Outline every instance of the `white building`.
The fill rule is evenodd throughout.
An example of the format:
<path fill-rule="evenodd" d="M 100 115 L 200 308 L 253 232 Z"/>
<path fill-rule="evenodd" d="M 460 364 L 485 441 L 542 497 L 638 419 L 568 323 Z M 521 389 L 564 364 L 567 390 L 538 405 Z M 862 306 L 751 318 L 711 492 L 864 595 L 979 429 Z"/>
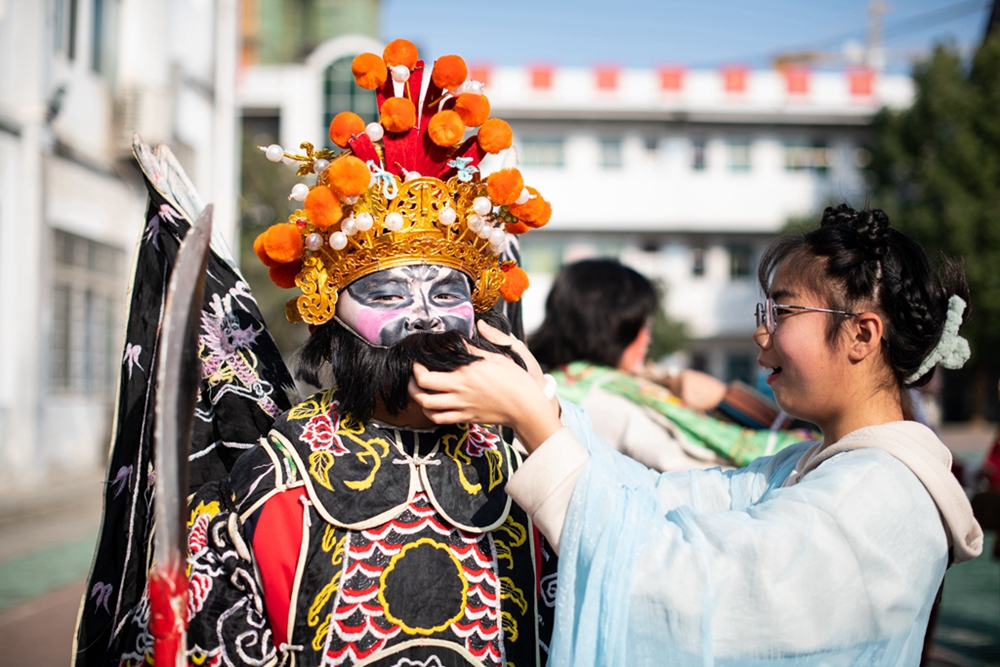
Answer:
<path fill-rule="evenodd" d="M 235 0 L 0 0 L 0 492 L 9 492 L 103 466 L 110 441 L 111 419 L 126 304 L 126 277 L 143 218 L 146 195 L 130 158 L 131 135 L 138 130 L 151 145 L 163 140 L 170 144 L 207 200 L 216 202 L 216 220 L 229 240 L 235 239 L 236 138 L 233 93 L 236 78 L 237 28 Z"/>
<path fill-rule="evenodd" d="M 869 70 L 814 73 L 796 67 L 782 72 L 728 68 L 718 71 L 687 71 L 675 67 L 647 70 L 473 67 L 473 75 L 486 82 L 494 115 L 511 122 L 524 178 L 553 202 L 553 218 L 548 226 L 525 237 L 523 261 L 534 282 L 524 299 L 527 330 L 541 322 L 545 296 L 553 273 L 565 262 L 594 254 L 615 256 L 665 286 L 667 314 L 686 323 L 694 340 L 686 362 L 724 379 L 752 379 L 756 350 L 750 341 L 755 303 L 760 300 L 755 274 L 759 254 L 790 217 L 813 214 L 824 201 L 863 202 L 867 190 L 859 169 L 867 159 L 868 123 L 881 106 L 908 107 L 913 94 L 910 77 L 877 75 Z"/>
<path fill-rule="evenodd" d="M 470 78 L 486 82 L 493 115 L 511 122 L 524 178 L 554 204 L 550 225 L 523 238 L 523 260 L 533 282 L 524 299 L 526 325 L 529 331 L 542 321 L 544 300 L 553 275 L 563 263 L 595 254 L 616 256 L 664 285 L 669 316 L 686 322 L 694 341 L 686 362 L 725 379 L 753 376 L 755 351 L 749 337 L 753 329 L 753 304 L 760 300 L 754 274 L 761 251 L 791 216 L 809 215 L 827 201 L 863 202 L 867 191 L 859 169 L 867 159 L 868 124 L 880 107 L 908 107 L 914 94 L 910 77 L 878 74 L 868 69 L 814 73 L 795 67 L 779 72 L 730 67 L 717 71 L 688 71 L 674 66 L 647 70 L 554 67 L 498 68 L 470 65 Z M 354 87 L 348 65 L 355 54 L 365 51 L 382 52 L 382 45 L 371 38 L 346 36 L 325 42 L 302 64 L 248 67 L 237 96 L 245 115 L 276 119 L 282 145 L 293 147 L 303 140 L 325 143 L 326 124 L 335 113 L 349 109 L 374 119 L 374 95 Z M 501 162 L 491 157 L 483 166 L 486 172 Z"/>

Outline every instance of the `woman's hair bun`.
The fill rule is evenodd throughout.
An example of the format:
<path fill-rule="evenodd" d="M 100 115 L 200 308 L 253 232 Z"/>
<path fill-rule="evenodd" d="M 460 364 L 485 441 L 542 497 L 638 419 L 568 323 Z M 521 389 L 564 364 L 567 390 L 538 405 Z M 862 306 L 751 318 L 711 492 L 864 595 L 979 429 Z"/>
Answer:
<path fill-rule="evenodd" d="M 853 230 L 857 237 L 859 245 L 864 254 L 873 259 L 882 259 L 888 251 L 889 237 L 889 219 L 883 210 L 877 209 L 857 211 L 845 204 L 826 208 L 822 217 L 821 226 L 845 224 Z"/>

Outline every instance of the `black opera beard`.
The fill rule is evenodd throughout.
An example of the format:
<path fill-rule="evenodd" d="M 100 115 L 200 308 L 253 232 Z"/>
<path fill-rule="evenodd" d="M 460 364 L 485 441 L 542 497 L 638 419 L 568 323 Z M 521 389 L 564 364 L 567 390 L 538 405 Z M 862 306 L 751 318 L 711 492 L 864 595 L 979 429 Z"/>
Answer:
<path fill-rule="evenodd" d="M 525 369 L 525 362 L 508 346 L 497 346 L 481 336 L 476 326 L 471 339 L 460 331 L 411 334 L 389 348 L 373 346 L 335 319 L 316 328 L 297 356 L 296 377 L 317 387 L 336 385 L 341 414 L 350 413 L 355 421 L 366 422 L 371 418 L 379 398 L 390 414 L 397 415 L 409 405 L 408 385 L 412 372 L 412 364 L 417 361 L 433 371 L 449 372 L 480 359 L 466 350 L 466 344 L 485 351 L 503 354 Z M 507 319 L 492 310 L 476 315 L 476 321 L 483 320 L 505 333 L 511 331 Z"/>

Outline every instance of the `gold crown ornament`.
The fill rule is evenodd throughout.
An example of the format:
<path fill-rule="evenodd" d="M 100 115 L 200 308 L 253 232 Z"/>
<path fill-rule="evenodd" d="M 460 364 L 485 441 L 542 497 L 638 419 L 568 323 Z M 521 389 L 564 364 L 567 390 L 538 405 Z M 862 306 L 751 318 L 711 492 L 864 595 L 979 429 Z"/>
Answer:
<path fill-rule="evenodd" d="M 354 112 L 339 113 L 330 124 L 330 140 L 342 150 L 315 149 L 310 143 L 301 144 L 304 153 L 288 153 L 277 145 L 262 148 L 269 160 L 297 164 L 299 176 L 317 175 L 316 185 L 296 184 L 289 198 L 305 202 L 286 222 L 273 225 L 255 239 L 254 249 L 275 284 L 284 288 L 298 287 L 303 294 L 289 301 L 285 310 L 289 321 L 320 325 L 334 317 L 338 292 L 357 279 L 384 269 L 413 264 L 437 264 L 460 270 L 473 280 L 473 306 L 479 313 L 492 307 L 499 297 L 517 302 L 528 285 L 527 274 L 513 262 L 501 259 L 508 234 L 521 234 L 548 223 L 552 207 L 534 188 L 526 187 L 517 168 L 504 168 L 482 179 L 478 166 L 485 155 L 510 148 L 513 135 L 507 122 L 489 117 L 490 107 L 481 83 L 469 80 L 464 60 L 453 54 L 436 59 L 429 78 L 415 46 L 406 40 L 394 40 L 380 56 L 369 53 L 356 56 L 351 66 L 358 86 L 376 91 L 381 121 L 367 124 Z M 475 135 L 465 137 L 470 128 L 479 128 Z"/>

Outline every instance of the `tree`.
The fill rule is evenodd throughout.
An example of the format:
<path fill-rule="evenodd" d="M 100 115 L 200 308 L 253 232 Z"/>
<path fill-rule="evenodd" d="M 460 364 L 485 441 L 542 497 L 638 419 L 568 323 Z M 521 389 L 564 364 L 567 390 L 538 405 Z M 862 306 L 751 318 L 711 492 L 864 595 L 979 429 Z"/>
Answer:
<path fill-rule="evenodd" d="M 970 63 L 964 63 L 954 47 L 937 45 L 930 59 L 914 66 L 913 77 L 916 89 L 914 105 L 905 111 L 880 111 L 873 123 L 875 137 L 869 169 L 874 188 L 874 204 L 886 210 L 895 227 L 920 241 L 933 257 L 941 253 L 964 261 L 974 309 L 962 332 L 970 341 L 976 373 L 976 413 L 982 415 L 986 390 L 986 370 L 1000 363 L 1000 34 L 992 34 L 976 52 Z"/>
<path fill-rule="evenodd" d="M 686 348 L 691 341 L 685 323 L 671 319 L 661 306 L 654 314 L 654 319 L 652 331 L 652 338 L 647 355 L 649 359 L 658 360 L 673 353 Z"/>
<path fill-rule="evenodd" d="M 295 183 L 302 182 L 292 167 L 267 161 L 257 146 L 272 143 L 275 136 L 263 132 L 245 137 L 242 145 L 240 215 L 241 226 L 240 259 L 241 271 L 251 286 L 263 317 L 283 356 L 287 359 L 308 338 L 306 325 L 289 323 L 285 316 L 285 302 L 294 295 L 293 291 L 280 289 L 269 280 L 267 269 L 253 251 L 253 243 L 257 236 L 274 223 L 285 221 L 302 203 L 287 200 L 288 194 Z"/>

